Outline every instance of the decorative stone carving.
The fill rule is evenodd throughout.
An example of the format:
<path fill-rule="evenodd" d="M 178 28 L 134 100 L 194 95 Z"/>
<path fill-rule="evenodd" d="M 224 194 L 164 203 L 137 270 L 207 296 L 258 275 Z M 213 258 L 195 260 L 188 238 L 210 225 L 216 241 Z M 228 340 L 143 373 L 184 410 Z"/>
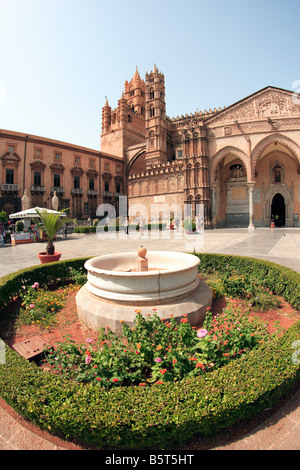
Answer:
<path fill-rule="evenodd" d="M 273 118 L 277 118 L 289 116 L 293 117 L 300 114 L 300 105 L 292 101 L 292 93 L 273 89 L 262 91 L 261 93 L 244 100 L 239 104 L 232 106 L 230 110 L 225 111 L 222 115 L 215 118 L 212 122 L 217 123 L 240 121 L 247 121 L 259 119 Z"/>
<path fill-rule="evenodd" d="M 244 174 L 243 166 L 239 164 L 234 164 L 233 166 L 232 164 L 230 168 L 231 174 L 229 179 L 230 181 L 235 180 L 246 180 L 246 178 Z"/>

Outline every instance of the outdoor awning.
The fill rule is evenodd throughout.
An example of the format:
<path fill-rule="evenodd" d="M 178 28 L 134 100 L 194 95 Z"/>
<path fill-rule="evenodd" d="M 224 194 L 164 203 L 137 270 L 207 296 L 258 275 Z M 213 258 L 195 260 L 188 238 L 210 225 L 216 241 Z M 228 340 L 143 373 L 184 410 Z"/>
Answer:
<path fill-rule="evenodd" d="M 9 216 L 10 219 L 17 219 L 22 218 L 20 219 L 27 218 L 32 218 L 39 217 L 37 211 L 37 210 L 41 212 L 46 211 L 47 213 L 60 214 L 60 211 L 57 211 L 44 208 L 37 207 L 11 214 Z M 67 215 L 64 213 L 65 212 L 61 213 L 61 216 L 65 217 Z"/>

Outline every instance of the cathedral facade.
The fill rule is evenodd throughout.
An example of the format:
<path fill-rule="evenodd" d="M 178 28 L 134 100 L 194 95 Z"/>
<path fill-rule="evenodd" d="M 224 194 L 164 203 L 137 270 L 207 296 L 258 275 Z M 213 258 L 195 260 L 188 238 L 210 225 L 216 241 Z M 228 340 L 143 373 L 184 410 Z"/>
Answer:
<path fill-rule="evenodd" d="M 206 228 L 230 227 L 269 227 L 273 218 L 276 226 L 299 227 L 300 203 L 300 96 L 294 92 L 269 86 L 225 108 L 212 109 L 170 118 L 166 113 L 165 88 L 164 74 L 155 67 L 141 79 L 137 68 L 130 82 L 126 81 L 124 89 L 115 109 L 109 106 L 108 99 L 102 109 L 101 147 L 99 151 L 41 137 L 27 135 L 12 131 L 0 130 L 0 209 L 10 213 L 21 209 L 21 200 L 25 190 L 32 206 L 50 207 L 54 190 L 59 198 L 59 209 L 69 208 L 70 216 L 79 219 L 92 219 L 96 217 L 97 207 L 104 203 L 114 206 L 118 215 L 119 196 L 127 196 L 128 208 L 143 206 L 150 217 L 152 205 L 171 207 L 188 207 L 188 214 L 196 216 L 199 207 L 203 208 L 203 214 Z"/>
<path fill-rule="evenodd" d="M 188 205 L 191 215 L 196 215 L 198 205 L 204 205 L 205 227 L 250 227 L 269 226 L 273 217 L 276 226 L 299 226 L 298 217 L 300 210 L 300 97 L 293 92 L 269 86 L 227 107 L 171 118 L 166 115 L 164 75 L 155 67 L 142 80 L 137 70 L 130 82 L 125 81 L 125 89 L 115 109 L 110 108 L 107 100 L 102 112 L 101 151 L 123 158 L 125 169 L 126 191 L 129 207 L 134 204 L 146 206 L 150 214 L 151 204 Z"/>

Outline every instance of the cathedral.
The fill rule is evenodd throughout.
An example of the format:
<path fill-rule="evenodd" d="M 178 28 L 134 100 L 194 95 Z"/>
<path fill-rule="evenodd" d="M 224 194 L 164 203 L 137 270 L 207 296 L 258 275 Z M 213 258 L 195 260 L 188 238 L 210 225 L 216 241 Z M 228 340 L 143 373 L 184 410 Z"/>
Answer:
<path fill-rule="evenodd" d="M 123 92 L 116 108 L 112 109 L 107 100 L 102 110 L 101 151 L 123 158 L 125 166 L 125 181 L 129 207 L 133 204 L 144 204 L 150 212 L 151 203 L 188 205 L 191 215 L 195 215 L 198 204 L 204 205 L 205 228 L 232 227 L 246 227 L 250 228 L 269 226 L 273 218 L 276 226 L 298 226 L 298 215 L 300 211 L 300 97 L 294 92 L 269 86 L 225 108 L 212 109 L 170 118 L 166 113 L 164 74 L 155 67 L 141 79 L 137 69 L 131 81 L 126 81 Z"/>
<path fill-rule="evenodd" d="M 268 86 L 227 107 L 200 111 L 175 117 L 168 117 L 166 110 L 164 74 L 154 65 L 153 70 L 142 79 L 137 68 L 131 81 L 125 83 L 116 107 L 111 107 L 107 98 L 102 110 L 101 146 L 100 151 L 50 139 L 6 130 L 0 130 L 0 211 L 5 211 L 9 214 L 21 210 L 22 195 L 26 192 L 30 200 L 30 205 L 51 208 L 51 201 L 55 191 L 59 201 L 59 209 L 68 208 L 70 217 L 84 220 L 95 219 L 98 205 L 105 203 L 114 206 L 118 215 L 120 196 L 126 196 L 128 207 L 144 207 L 150 216 L 152 206 L 167 207 L 187 207 L 191 217 L 197 215 L 198 207 L 202 208 L 205 228 L 238 227 L 269 227 L 272 220 L 276 226 L 299 227 L 300 199 L 300 96 L 295 92 Z"/>

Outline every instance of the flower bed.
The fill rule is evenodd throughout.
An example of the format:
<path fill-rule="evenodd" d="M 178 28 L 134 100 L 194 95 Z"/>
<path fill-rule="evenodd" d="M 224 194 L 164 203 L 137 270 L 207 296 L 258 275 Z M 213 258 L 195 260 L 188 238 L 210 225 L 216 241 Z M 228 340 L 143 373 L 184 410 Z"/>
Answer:
<path fill-rule="evenodd" d="M 23 416 L 42 428 L 66 438 L 71 438 L 99 448 L 106 446 L 126 448 L 156 447 L 160 448 L 186 440 L 197 434 L 208 435 L 231 425 L 242 418 L 253 416 L 276 402 L 299 378 L 299 364 L 292 358 L 295 351 L 292 344 L 300 338 L 300 323 L 298 322 L 282 335 L 271 337 L 270 341 L 259 343 L 257 348 L 226 364 L 209 372 L 171 380 L 152 386 L 137 386 L 105 388 L 93 383 L 75 383 L 57 375 L 43 372 L 34 364 L 27 361 L 8 348 L 6 352 L 6 364 L 0 366 L 0 395 Z M 212 255 L 200 255 L 202 271 L 221 272 L 235 269 L 238 276 L 251 272 L 267 287 L 272 287 L 272 291 L 281 295 L 295 307 L 299 308 L 300 275 L 292 271 L 273 264 L 247 258 Z M 59 279 L 63 282 L 70 278 L 70 267 L 82 269 L 85 259 L 80 259 L 27 269 L 1 279 L 0 300 L 3 306 L 22 292 L 22 284 L 36 282 L 46 285 Z M 160 371 L 167 368 L 157 362 Z M 208 323 L 205 329 L 210 330 Z M 209 337 L 206 333 L 203 340 Z"/>
<path fill-rule="evenodd" d="M 257 347 L 264 341 L 270 341 L 267 329 L 260 321 L 249 316 L 247 312 L 241 313 L 228 308 L 217 318 L 213 318 L 209 308 L 203 327 L 197 332 L 195 328 L 190 326 L 186 317 L 182 318 L 180 324 L 176 322 L 171 314 L 169 319 L 162 321 L 155 312 L 147 314 L 147 318 L 143 318 L 137 309 L 135 325 L 132 329 L 123 323 L 123 335 L 119 338 L 109 329 L 100 329 L 97 342 L 92 338 L 87 338 L 85 344 L 77 344 L 72 338 L 57 344 L 55 350 L 51 347 L 45 352 L 44 367 L 61 376 L 82 383 L 94 383 L 101 382 L 101 386 L 107 388 L 137 385 L 144 387 L 169 382 L 176 382 L 186 377 L 196 377 L 223 366 L 232 360 L 237 359 Z"/>

